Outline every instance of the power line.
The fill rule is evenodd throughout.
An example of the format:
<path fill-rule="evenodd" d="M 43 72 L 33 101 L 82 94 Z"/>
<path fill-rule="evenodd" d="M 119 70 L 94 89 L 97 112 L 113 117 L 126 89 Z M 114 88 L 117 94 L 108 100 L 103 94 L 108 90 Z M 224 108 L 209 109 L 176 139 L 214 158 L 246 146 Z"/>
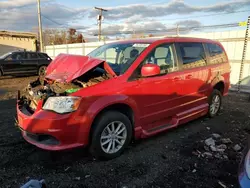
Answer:
<path fill-rule="evenodd" d="M 61 25 L 61 26 L 65 24 L 58 23 L 57 21 L 55 21 L 48 17 L 42 14 L 41 15 L 41 16 L 54 23 L 54 24 Z"/>
<path fill-rule="evenodd" d="M 93 26 L 97 24 L 92 24 L 85 26 L 73 27 L 75 26 L 65 26 L 65 24 L 60 23 L 50 18 L 49 17 L 42 14 L 41 15 L 41 16 L 55 24 L 60 26 L 64 26 L 60 28 L 69 29 L 69 28 L 80 29 L 84 29 L 89 26 Z"/>

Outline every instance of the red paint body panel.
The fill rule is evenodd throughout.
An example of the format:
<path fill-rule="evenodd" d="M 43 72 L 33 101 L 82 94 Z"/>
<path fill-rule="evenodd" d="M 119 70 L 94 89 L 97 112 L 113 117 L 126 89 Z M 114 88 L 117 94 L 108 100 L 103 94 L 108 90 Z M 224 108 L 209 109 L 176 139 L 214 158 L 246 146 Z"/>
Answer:
<path fill-rule="evenodd" d="M 51 150 L 61 150 L 81 146 L 85 146 L 89 144 L 90 129 L 97 115 L 105 108 L 117 104 L 123 104 L 128 106 L 132 109 L 134 118 L 134 136 L 136 139 L 150 136 L 171 128 L 175 127 L 206 114 L 208 110 L 208 98 L 216 84 L 220 82 L 224 84 L 223 96 L 227 94 L 229 88 L 230 68 L 227 56 L 224 63 L 214 64 L 209 64 L 205 66 L 177 71 L 162 75 L 144 78 L 140 78 L 136 80 L 130 80 L 130 77 L 138 66 L 144 59 L 155 47 L 164 43 L 187 42 L 204 42 L 217 44 L 223 48 L 220 43 L 211 40 L 192 38 L 174 38 L 142 40 L 120 41 L 116 43 L 134 42 L 139 43 L 151 43 L 137 58 L 134 62 L 123 75 L 117 76 L 107 64 L 103 64 L 114 77 L 101 83 L 85 88 L 71 94 L 73 96 L 81 96 L 82 100 L 78 110 L 72 113 L 66 114 L 59 114 L 52 112 L 42 110 L 42 100 L 38 105 L 39 107 L 33 115 L 29 116 L 25 115 L 20 111 L 20 107 L 17 104 L 17 111 L 19 126 L 25 131 L 37 134 L 47 134 L 52 136 L 59 140 L 60 144 L 55 146 L 45 145 L 32 141 L 24 133 L 24 138 L 29 142 L 41 148 Z M 85 73 L 89 70 L 103 62 L 103 60 L 88 57 L 71 55 L 60 55 L 51 63 L 47 70 L 47 78 L 55 80 L 69 82 Z M 208 58 L 208 62 L 212 62 L 212 59 Z"/>

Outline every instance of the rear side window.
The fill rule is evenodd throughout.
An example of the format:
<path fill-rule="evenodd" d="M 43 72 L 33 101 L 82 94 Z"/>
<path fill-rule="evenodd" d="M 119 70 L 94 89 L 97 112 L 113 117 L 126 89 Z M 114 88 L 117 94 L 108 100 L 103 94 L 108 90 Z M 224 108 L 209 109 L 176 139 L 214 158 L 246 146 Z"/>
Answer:
<path fill-rule="evenodd" d="M 183 66 L 182 66 L 184 69 L 197 67 L 204 66 L 206 65 L 205 54 L 204 48 L 202 43 L 195 43 L 189 42 L 191 43 L 177 43 L 179 44 L 180 54 L 183 64 Z"/>
<path fill-rule="evenodd" d="M 207 45 L 210 56 L 212 57 L 223 53 L 223 49 L 218 45 L 216 44 L 208 43 Z"/>
<path fill-rule="evenodd" d="M 37 59 L 38 57 L 39 56 L 35 53 L 29 53 L 29 51 L 26 55 L 26 58 L 29 59 Z"/>

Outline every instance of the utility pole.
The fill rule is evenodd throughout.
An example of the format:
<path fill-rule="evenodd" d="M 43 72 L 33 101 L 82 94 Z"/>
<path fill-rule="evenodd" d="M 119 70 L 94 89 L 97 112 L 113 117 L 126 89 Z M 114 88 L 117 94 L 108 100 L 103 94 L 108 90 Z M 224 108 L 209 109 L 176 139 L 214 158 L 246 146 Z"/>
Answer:
<path fill-rule="evenodd" d="M 100 11 L 100 13 L 97 18 L 99 27 L 98 37 L 100 42 L 101 40 L 101 33 L 102 35 L 101 30 L 101 24 L 103 17 L 102 15 L 103 11 L 107 11 L 108 10 L 101 8 L 97 7 L 93 7 L 96 9 Z"/>
<path fill-rule="evenodd" d="M 179 24 L 177 24 L 176 33 L 177 36 L 179 36 Z"/>
<path fill-rule="evenodd" d="M 41 0 L 37 0 L 38 15 L 38 21 L 39 29 L 39 33 L 40 47 L 40 51 L 44 52 L 42 51 L 44 51 L 43 40 L 42 27 L 41 16 L 40 1 Z"/>

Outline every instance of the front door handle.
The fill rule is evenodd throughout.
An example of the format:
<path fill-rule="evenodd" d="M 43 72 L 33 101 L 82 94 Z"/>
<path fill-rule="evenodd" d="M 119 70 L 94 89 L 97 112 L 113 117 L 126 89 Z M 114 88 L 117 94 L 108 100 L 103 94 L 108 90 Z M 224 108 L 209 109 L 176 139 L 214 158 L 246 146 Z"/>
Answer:
<path fill-rule="evenodd" d="M 174 77 L 174 81 L 178 81 L 182 79 L 179 77 Z"/>
<path fill-rule="evenodd" d="M 191 73 L 190 75 L 188 75 L 184 78 L 187 79 L 191 79 L 192 77 Z"/>

